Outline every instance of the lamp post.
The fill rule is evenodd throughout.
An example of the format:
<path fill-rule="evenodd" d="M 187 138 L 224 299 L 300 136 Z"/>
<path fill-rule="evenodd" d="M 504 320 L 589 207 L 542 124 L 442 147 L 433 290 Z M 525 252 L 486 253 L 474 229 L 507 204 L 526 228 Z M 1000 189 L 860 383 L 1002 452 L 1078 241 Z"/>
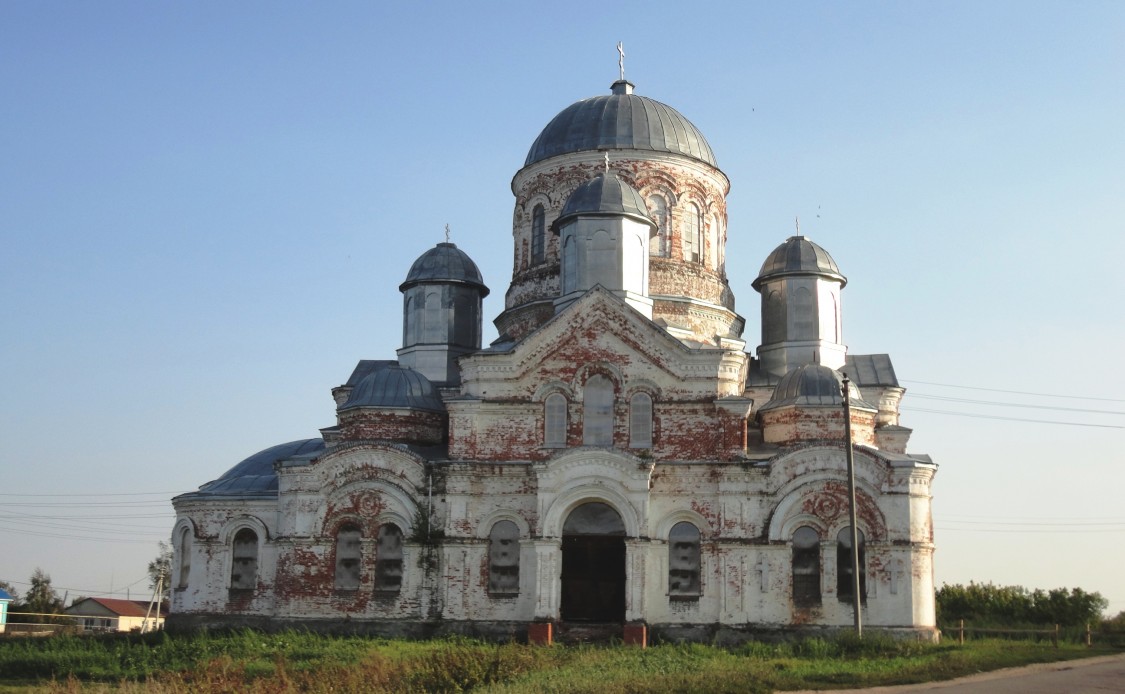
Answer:
<path fill-rule="evenodd" d="M 860 564 L 857 519 L 854 463 L 850 411 L 850 382 L 845 374 L 842 383 L 842 391 L 844 407 L 845 445 L 848 481 L 850 530 L 851 534 L 853 611 L 855 632 L 858 637 L 862 637 Z"/>

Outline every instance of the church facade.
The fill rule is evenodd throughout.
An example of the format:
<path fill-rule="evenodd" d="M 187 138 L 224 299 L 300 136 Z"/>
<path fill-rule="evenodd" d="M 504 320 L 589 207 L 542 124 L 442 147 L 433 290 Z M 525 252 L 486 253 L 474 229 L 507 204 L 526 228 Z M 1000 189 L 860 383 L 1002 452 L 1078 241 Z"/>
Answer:
<path fill-rule="evenodd" d="M 482 299 L 490 292 L 471 257 L 448 241 L 422 253 L 403 281 L 403 340 L 396 359 L 360 361 L 343 384 L 332 389 L 337 421 L 317 438 L 276 445 L 246 459 L 212 482 L 175 498 L 172 629 L 223 625 L 292 626 L 415 635 L 449 632 L 540 639 L 552 629 L 594 624 L 665 638 L 737 640 L 768 632 L 849 627 L 857 599 L 867 627 L 929 636 L 935 632 L 931 484 L 936 468 L 928 456 L 906 452 L 911 430 L 899 425 L 900 386 L 887 354 L 850 355 L 843 341 L 841 296 L 847 280 L 827 251 L 803 236 L 788 237 L 768 256 L 752 286 L 760 295 L 760 344 L 750 351 L 726 276 L 726 178 L 701 132 L 672 107 L 634 93 L 633 84 L 619 79 L 607 94 L 574 103 L 547 123 L 513 180 L 513 270 L 495 342 L 482 347 Z M 860 571 L 858 596 L 853 573 L 845 433 L 849 427 L 854 458 Z M 849 385 L 850 419 L 845 423 L 843 377 Z"/>

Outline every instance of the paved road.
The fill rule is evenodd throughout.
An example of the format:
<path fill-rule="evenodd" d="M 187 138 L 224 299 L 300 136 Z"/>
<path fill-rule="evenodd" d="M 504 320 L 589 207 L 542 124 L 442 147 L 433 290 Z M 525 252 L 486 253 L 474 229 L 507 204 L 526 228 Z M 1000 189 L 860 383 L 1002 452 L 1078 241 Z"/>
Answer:
<path fill-rule="evenodd" d="M 1087 659 L 1041 664 L 980 674 L 954 680 L 916 685 L 883 687 L 849 691 L 884 694 L 931 691 L 938 690 L 943 694 L 1085 694 L 1125 693 L 1125 655 L 1114 655 Z"/>

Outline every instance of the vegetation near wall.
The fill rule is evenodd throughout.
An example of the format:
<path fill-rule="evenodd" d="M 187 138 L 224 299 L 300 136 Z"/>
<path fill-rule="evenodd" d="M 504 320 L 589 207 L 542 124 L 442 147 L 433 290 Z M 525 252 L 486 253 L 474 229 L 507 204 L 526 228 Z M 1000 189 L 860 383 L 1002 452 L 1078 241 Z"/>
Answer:
<path fill-rule="evenodd" d="M 873 632 L 860 639 L 851 634 L 785 643 L 750 642 L 736 648 L 667 644 L 643 649 L 631 646 L 533 646 L 515 643 L 493 644 L 457 638 L 420 642 L 289 632 L 264 634 L 247 630 L 223 634 L 115 634 L 88 637 L 0 638 L 0 692 L 38 686 L 40 692 L 112 691 L 172 694 L 182 692 L 399 692 L 410 691 L 443 692 L 487 691 L 497 694 L 537 694 L 587 692 L 618 694 L 653 691 L 730 692 L 749 694 L 778 690 L 848 688 L 923 682 L 1005 667 L 1083 657 L 1112 651 L 1065 644 L 1061 648 L 1025 643 L 981 640 L 965 646 L 896 640 Z"/>
<path fill-rule="evenodd" d="M 936 592 L 936 606 L 939 625 L 948 625 L 961 620 L 979 626 L 1010 627 L 1032 625 L 1059 625 L 1065 627 L 1075 627 L 1100 624 L 1109 602 L 1097 592 L 1090 593 L 1078 588 L 1059 588 L 1046 591 L 1039 589 L 1029 590 L 1021 586 L 998 586 L 991 583 L 981 584 L 970 582 L 967 586 L 959 584 L 945 584 Z"/>

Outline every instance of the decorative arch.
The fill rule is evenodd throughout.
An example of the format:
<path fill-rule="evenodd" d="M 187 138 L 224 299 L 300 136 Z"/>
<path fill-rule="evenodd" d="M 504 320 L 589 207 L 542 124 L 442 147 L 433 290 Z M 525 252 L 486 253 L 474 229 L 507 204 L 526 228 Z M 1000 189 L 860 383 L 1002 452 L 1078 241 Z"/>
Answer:
<path fill-rule="evenodd" d="M 623 490 L 610 488 L 616 482 L 608 478 L 598 479 L 585 479 L 584 484 L 558 494 L 548 506 L 546 512 L 541 521 L 541 536 L 547 537 L 561 538 L 563 524 L 572 511 L 583 504 L 591 502 L 601 502 L 613 508 L 620 516 L 625 527 L 627 537 L 638 537 L 640 528 L 640 514 L 630 501 Z"/>
<path fill-rule="evenodd" d="M 234 535 L 240 530 L 244 528 L 248 528 L 254 531 L 258 536 L 260 544 L 270 540 L 269 531 L 265 523 L 257 517 L 247 514 L 243 514 L 226 521 L 220 530 L 218 536 L 219 542 L 225 545 L 233 541 Z"/>
<path fill-rule="evenodd" d="M 700 514 L 694 510 L 686 509 L 680 509 L 664 516 L 654 525 L 654 537 L 663 538 L 667 538 L 673 527 L 679 523 L 684 522 L 691 523 L 700 529 L 701 535 L 704 539 L 713 529 L 710 523 Z M 706 534 L 704 530 L 708 531 Z"/>
<path fill-rule="evenodd" d="M 501 521 L 509 521 L 515 524 L 519 530 L 520 537 L 530 537 L 532 528 L 525 518 L 513 509 L 498 509 L 482 517 L 478 522 L 474 532 L 476 538 L 484 540 L 488 539 L 492 527 L 497 523 Z"/>
<path fill-rule="evenodd" d="M 838 476 L 824 476 L 819 479 L 806 481 L 785 495 L 775 507 L 770 520 L 768 535 L 771 541 L 784 541 L 798 525 L 813 525 L 822 531 L 822 537 L 829 537 L 830 533 L 848 525 L 848 506 L 847 483 Z M 880 541 L 886 537 L 886 525 L 885 518 L 874 497 L 868 490 L 860 488 L 857 480 L 856 498 L 859 528 L 864 531 L 869 541 Z"/>

